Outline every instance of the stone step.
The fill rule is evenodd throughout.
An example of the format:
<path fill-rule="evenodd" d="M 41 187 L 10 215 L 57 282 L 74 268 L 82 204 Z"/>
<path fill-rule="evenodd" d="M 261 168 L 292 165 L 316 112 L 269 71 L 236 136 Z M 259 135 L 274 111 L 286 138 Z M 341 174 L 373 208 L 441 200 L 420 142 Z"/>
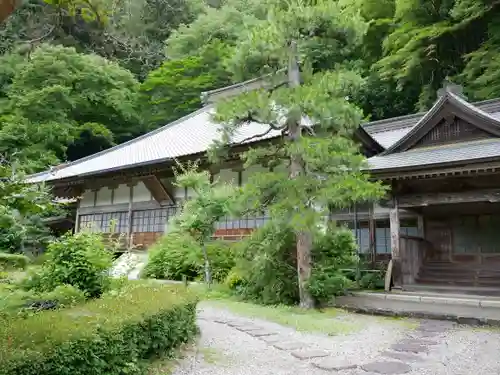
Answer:
<path fill-rule="evenodd" d="M 459 293 L 470 296 L 474 296 L 478 298 L 482 296 L 500 296 L 500 287 L 482 286 L 458 286 L 453 285 L 433 284 L 417 284 L 406 286 L 404 288 L 406 292 L 411 292 L 429 294 L 434 294 L 439 295 L 443 294 L 447 295 Z"/>
<path fill-rule="evenodd" d="M 467 286 L 483 286 L 500 287 L 500 279 L 470 279 L 466 278 L 456 279 L 451 279 L 440 277 L 441 278 L 421 277 L 420 276 L 415 279 L 418 284 L 444 285 Z"/>
<path fill-rule="evenodd" d="M 435 293 L 426 291 L 414 292 L 402 291 L 398 293 L 386 293 L 356 292 L 346 296 L 337 297 L 335 301 L 336 306 L 354 311 L 374 314 L 404 316 L 423 318 L 430 318 L 454 321 L 465 324 L 481 324 L 500 325 L 500 298 L 497 296 L 457 294 L 457 287 L 451 292 Z M 487 289 L 482 289 L 481 293 L 485 293 Z"/>

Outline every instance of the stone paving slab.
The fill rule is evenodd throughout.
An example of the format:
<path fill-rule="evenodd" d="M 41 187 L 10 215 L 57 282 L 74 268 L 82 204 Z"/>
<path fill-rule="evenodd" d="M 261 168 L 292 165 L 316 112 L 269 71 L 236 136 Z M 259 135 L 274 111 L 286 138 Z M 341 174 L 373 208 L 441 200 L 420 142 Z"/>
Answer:
<path fill-rule="evenodd" d="M 311 362 L 312 366 L 328 371 L 339 371 L 353 369 L 357 368 L 358 364 L 347 360 L 336 357 L 329 357 L 317 359 Z"/>
<path fill-rule="evenodd" d="M 247 332 L 258 331 L 262 330 L 262 327 L 257 326 L 253 325 L 247 325 L 249 326 L 235 327 L 235 328 L 240 331 Z"/>
<path fill-rule="evenodd" d="M 269 344 L 273 344 L 279 342 L 283 342 L 284 340 L 284 338 L 283 337 L 276 334 L 272 334 L 274 335 L 264 336 L 260 336 L 259 339 Z"/>
<path fill-rule="evenodd" d="M 296 341 L 290 341 L 286 342 L 277 342 L 271 345 L 278 349 L 283 350 L 297 350 L 302 348 L 306 346 L 306 345 L 307 344 Z"/>
<path fill-rule="evenodd" d="M 428 352 L 428 348 L 422 345 L 415 344 L 409 343 L 406 344 L 402 343 L 397 343 L 399 344 L 394 344 L 391 348 L 396 351 L 402 352 L 421 353 L 426 353 Z"/>
<path fill-rule="evenodd" d="M 275 334 L 274 332 L 263 329 L 259 329 L 261 330 L 251 331 L 249 331 L 248 334 L 250 334 L 252 336 L 257 337 L 270 336 Z"/>
<path fill-rule="evenodd" d="M 431 346 L 433 345 L 437 345 L 438 343 L 437 341 L 425 339 L 415 338 L 407 338 L 409 339 L 404 339 L 398 342 L 401 344 L 410 344 L 426 346 L 427 345 Z"/>
<path fill-rule="evenodd" d="M 379 362 L 374 362 L 362 365 L 361 367 L 364 371 L 378 374 L 389 375 L 396 375 L 403 374 L 407 373 L 411 371 L 411 367 L 405 363 L 392 361 L 386 361 L 388 362 L 381 361 L 377 361 Z"/>
<path fill-rule="evenodd" d="M 291 352 L 291 355 L 299 359 L 304 360 L 317 358 L 324 357 L 328 356 L 330 353 L 326 351 L 322 350 L 314 349 L 305 349 L 303 350 L 295 350 Z"/>
<path fill-rule="evenodd" d="M 424 359 L 422 357 L 412 353 L 403 352 L 385 351 L 380 354 L 384 357 L 395 359 L 405 362 L 408 361 L 414 362 L 423 361 Z"/>

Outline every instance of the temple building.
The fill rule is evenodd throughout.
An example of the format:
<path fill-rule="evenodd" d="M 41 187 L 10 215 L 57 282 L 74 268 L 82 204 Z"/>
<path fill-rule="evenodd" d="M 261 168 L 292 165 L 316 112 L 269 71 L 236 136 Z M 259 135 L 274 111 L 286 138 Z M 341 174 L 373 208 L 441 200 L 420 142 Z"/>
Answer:
<path fill-rule="evenodd" d="M 394 286 L 406 289 L 434 286 L 469 288 L 500 288 L 500 99 L 469 103 L 455 87 L 440 90 L 436 103 L 426 112 L 363 124 L 354 134 L 368 160 L 370 174 L 390 187 L 390 196 L 376 204 L 360 204 L 350 209 L 332 213 L 332 219 L 345 223 L 356 231 L 360 251 L 374 260 L 392 259 L 395 265 Z M 216 178 L 242 185 L 259 168 L 243 169 L 237 155 L 242 151 L 280 138 L 280 132 L 271 132 L 248 143 L 240 141 L 265 132 L 266 124 L 247 123 L 233 139 L 232 156 L 216 169 L 207 162 L 206 150 L 219 135 L 219 126 L 211 121 L 211 114 L 217 99 L 255 88 L 255 80 L 206 93 L 204 107 L 176 121 L 133 140 L 79 160 L 55 167 L 50 170 L 30 176 L 29 181 L 49 183 L 58 197 L 79 197 L 74 230 L 79 231 L 86 227 L 99 232 L 118 232 L 124 234 L 134 246 L 148 247 L 162 235 L 170 218 L 176 213 L 180 203 L 192 195 L 192 191 L 176 188 L 173 183 L 173 166 L 176 160 L 199 160 Z M 218 225 L 216 236 L 225 239 L 238 239 L 269 220 L 263 216 L 222 220 Z"/>

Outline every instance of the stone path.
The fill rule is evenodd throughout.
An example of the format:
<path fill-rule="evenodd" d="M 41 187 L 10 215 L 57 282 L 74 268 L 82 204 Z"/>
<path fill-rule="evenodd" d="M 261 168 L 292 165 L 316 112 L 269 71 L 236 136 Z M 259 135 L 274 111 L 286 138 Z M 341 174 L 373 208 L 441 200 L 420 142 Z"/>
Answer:
<path fill-rule="evenodd" d="M 223 375 L 227 374 L 250 375 L 314 375 L 319 374 L 357 375 L 398 374 L 423 375 L 467 375 L 474 374 L 489 375 L 500 374 L 500 357 L 497 353 L 500 346 L 500 330 L 476 329 L 441 321 L 418 321 L 415 329 L 393 320 L 361 315 L 346 314 L 332 319 L 332 324 L 348 321 L 355 323 L 360 329 L 355 332 L 333 337 L 319 334 L 305 334 L 268 321 L 237 316 L 227 311 L 202 305 L 200 312 L 200 326 L 202 333 L 197 352 L 189 354 L 179 365 L 172 375 Z"/>

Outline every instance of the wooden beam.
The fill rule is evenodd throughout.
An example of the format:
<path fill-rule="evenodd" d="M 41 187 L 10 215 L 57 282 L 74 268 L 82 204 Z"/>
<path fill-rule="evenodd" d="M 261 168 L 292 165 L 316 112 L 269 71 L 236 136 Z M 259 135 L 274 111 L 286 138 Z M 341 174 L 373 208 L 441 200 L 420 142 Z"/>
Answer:
<path fill-rule="evenodd" d="M 392 263 L 392 277 L 395 288 L 401 288 L 401 268 L 400 245 L 400 230 L 399 209 L 398 200 L 395 196 L 394 200 L 393 209 L 392 207 L 389 214 L 390 226 L 391 253 Z"/>
<path fill-rule="evenodd" d="M 399 203 L 399 207 L 404 208 L 419 207 L 423 207 L 431 205 L 464 203 L 487 202 L 500 202 L 500 189 L 490 189 L 486 190 L 478 190 L 461 192 L 439 193 L 409 194 L 398 197 Z"/>
<path fill-rule="evenodd" d="M 158 178 L 154 175 L 146 176 L 140 179 L 149 191 L 150 191 L 154 199 L 159 203 L 169 200 L 175 204 L 175 199 L 173 194 L 171 194 Z"/>

